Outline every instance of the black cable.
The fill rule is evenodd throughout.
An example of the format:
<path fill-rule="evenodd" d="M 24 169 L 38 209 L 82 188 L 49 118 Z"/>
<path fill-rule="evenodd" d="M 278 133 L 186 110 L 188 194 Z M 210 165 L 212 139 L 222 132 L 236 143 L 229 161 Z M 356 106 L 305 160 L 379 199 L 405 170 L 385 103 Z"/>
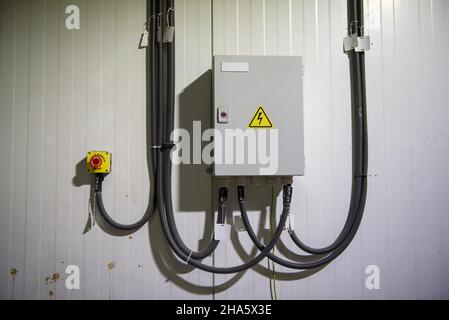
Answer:
<path fill-rule="evenodd" d="M 358 201 L 356 200 L 360 198 L 359 194 L 361 189 L 358 183 L 359 178 L 353 178 L 353 186 L 351 194 L 351 199 L 350 206 L 346 222 L 340 234 L 333 244 L 327 247 L 319 249 L 313 248 L 307 245 L 300 240 L 295 231 L 291 230 L 288 231 L 291 238 L 294 243 L 302 250 L 308 253 L 316 255 L 324 255 L 330 253 L 336 249 L 350 236 L 350 232 L 355 222 L 357 215 L 357 209 Z"/>
<path fill-rule="evenodd" d="M 172 148 L 162 148 L 159 157 L 160 166 L 158 169 L 157 179 L 158 185 L 158 193 L 161 222 L 162 228 L 171 248 L 178 257 L 193 266 L 205 271 L 215 273 L 229 274 L 244 271 L 254 266 L 264 259 L 273 248 L 279 239 L 289 213 L 291 198 L 291 187 L 285 189 L 284 202 L 284 211 L 281 217 L 281 221 L 272 240 L 262 252 L 257 257 L 246 263 L 237 267 L 225 268 L 214 267 L 205 265 L 192 257 L 194 252 L 185 247 L 180 237 L 174 222 L 171 194 L 172 193 L 171 184 L 171 173 L 172 169 L 171 156 Z M 174 87 L 174 45 L 168 45 L 168 76 L 169 76 L 167 93 L 169 94 L 167 108 L 167 115 L 165 129 L 165 141 L 170 141 L 165 144 L 171 146 L 170 138 L 174 122 L 174 104 L 172 87 Z M 215 248 L 215 239 L 207 249 L 212 253 Z M 169 3 L 172 8 L 173 4 L 172 0 Z"/>
<path fill-rule="evenodd" d="M 104 179 L 104 175 L 100 174 L 95 174 L 95 197 L 97 208 L 101 216 L 105 222 L 115 229 L 127 232 L 132 231 L 136 231 L 146 224 L 151 218 L 154 214 L 154 207 L 149 208 L 141 219 L 137 222 L 132 224 L 126 225 L 117 222 L 111 218 L 104 206 L 102 195 L 102 183 Z"/>
<path fill-rule="evenodd" d="M 353 139 L 353 186 L 356 179 L 366 179 L 368 170 L 368 138 L 367 125 L 365 68 L 364 53 L 353 50 L 348 53 L 350 63 L 352 107 Z M 331 252 L 337 248 L 348 236 L 355 218 L 351 210 L 342 232 L 333 244 L 323 249 L 315 249 L 308 246 L 301 241 L 293 231 L 289 232 L 292 239 L 299 248 L 309 253 L 316 254 L 326 254 Z M 357 37 L 363 36 L 363 0 L 347 0 L 348 20 L 348 35 L 356 34 Z M 359 192 L 353 188 L 352 195 L 352 199 L 357 198 L 354 193 Z"/>
<path fill-rule="evenodd" d="M 279 225 L 271 241 L 261 252 L 258 256 L 243 264 L 235 267 L 225 267 L 225 268 L 206 265 L 197 260 L 191 259 L 190 256 L 183 253 L 176 244 L 172 236 L 168 223 L 165 211 L 165 206 L 160 206 L 161 210 L 160 209 L 161 226 L 169 244 L 173 251 L 180 259 L 193 266 L 201 270 L 212 273 L 221 274 L 231 274 L 245 271 L 253 267 L 267 257 L 267 256 L 279 240 L 281 235 L 290 211 L 291 197 L 291 187 L 286 187 L 284 190 L 284 206 Z M 159 189 L 157 194 L 161 197 L 162 193 L 161 185 L 157 184 Z M 162 183 L 162 177 L 158 174 L 158 181 Z M 159 202 L 164 201 L 160 197 Z M 162 155 L 160 155 L 160 160 L 162 160 Z"/>
<path fill-rule="evenodd" d="M 149 75 L 150 87 L 149 100 L 150 98 L 149 114 L 151 118 L 151 136 L 149 140 L 151 146 L 149 146 L 152 158 L 153 170 L 153 177 L 156 177 L 157 167 L 157 151 L 154 147 L 157 143 L 157 130 L 158 126 L 156 121 L 158 116 L 157 111 L 157 98 L 158 86 L 156 74 L 157 67 L 156 66 L 157 61 L 156 46 L 157 34 L 156 36 L 157 27 L 156 0 L 151 0 L 151 5 L 149 1 L 147 2 L 150 4 L 147 10 L 149 29 L 151 39 L 147 53 L 147 71 Z"/>
<path fill-rule="evenodd" d="M 187 246 L 183 241 L 179 233 L 174 216 L 174 212 L 172 204 L 171 173 L 171 167 L 170 150 L 163 150 L 163 158 L 162 162 L 163 172 L 163 193 L 165 208 L 165 212 L 169 228 L 175 243 L 185 255 L 187 255 L 194 259 L 200 260 L 205 258 L 211 255 L 217 248 L 220 242 L 217 240 L 212 239 L 206 248 L 200 251 L 194 251 L 187 247 Z"/>
<path fill-rule="evenodd" d="M 353 152 L 353 162 L 354 178 L 350 211 L 343 235 L 339 237 L 341 244 L 327 256 L 316 261 L 308 263 L 295 263 L 278 258 L 270 253 L 279 239 L 289 213 L 292 190 L 291 186 L 284 186 L 284 208 L 280 223 L 272 240 L 266 247 L 258 239 L 251 227 L 247 215 L 244 197 L 239 196 L 239 201 L 242 213 L 249 235 L 261 252 L 259 256 L 249 262 L 237 267 L 229 268 L 220 268 L 208 266 L 192 258 L 192 252 L 188 254 L 182 250 L 182 242 L 177 237 L 176 225 L 170 223 L 173 212 L 171 194 L 171 148 L 162 148 L 158 156 L 157 188 L 157 192 L 159 203 L 162 228 L 171 248 L 179 258 L 202 270 L 215 273 L 234 273 L 246 270 L 257 264 L 267 256 L 276 262 L 293 269 L 314 269 L 329 263 L 339 256 L 351 243 L 357 232 L 362 219 L 366 201 L 367 189 L 367 165 L 368 159 L 367 154 L 366 103 L 364 61 L 363 53 L 350 52 L 349 56 L 351 68 L 351 83 L 353 118 L 353 148 L 357 150 Z M 359 25 L 361 21 L 361 1 L 348 0 L 348 14 L 353 15 L 349 19 L 349 29 L 354 28 L 362 33 L 362 29 Z M 169 141 L 170 132 L 166 129 L 172 128 L 174 121 L 172 99 L 168 96 L 168 104 L 161 103 L 160 107 L 166 106 L 166 112 L 167 116 L 165 124 L 165 141 Z M 174 81 L 174 69 L 170 69 L 170 52 L 175 52 L 172 46 L 167 59 L 168 63 L 167 67 L 169 82 Z M 171 88 L 169 83 L 169 88 L 158 91 L 171 95 Z M 163 75 L 159 74 L 162 86 L 165 82 Z M 164 58 L 159 68 L 164 68 Z M 159 125 L 164 122 L 159 115 Z M 171 141 L 165 144 L 172 147 Z M 244 196 L 244 188 L 239 188 L 239 192 L 243 191 Z"/>
<path fill-rule="evenodd" d="M 155 147 L 158 154 L 163 143 L 164 125 L 164 105 L 165 101 L 164 96 L 164 84 L 165 86 L 164 77 L 164 70 L 163 47 L 162 38 L 163 34 L 162 7 L 163 1 L 159 0 L 157 3 L 156 10 L 157 16 L 156 47 L 157 79 L 158 88 L 157 95 L 157 133 L 156 140 L 157 144 Z M 158 165 L 161 165 L 159 161 L 158 160 Z"/>
<path fill-rule="evenodd" d="M 305 263 L 293 262 L 280 258 L 271 253 L 266 254 L 268 258 L 282 266 L 296 270 L 308 270 L 320 268 L 330 263 L 342 254 L 352 241 L 356 234 L 360 225 L 363 216 L 364 200 L 362 199 L 366 199 L 366 185 L 365 183 L 362 192 L 362 197 L 358 207 L 359 214 L 357 215 L 351 228 L 351 231 L 349 235 L 335 251 L 325 257 L 316 257 L 320 259 L 314 261 Z M 258 239 L 249 221 L 244 196 L 240 195 L 241 191 L 239 191 L 239 203 L 243 221 L 247 232 L 253 242 L 260 251 L 264 250 L 265 246 Z"/>
<path fill-rule="evenodd" d="M 271 255 L 269 257 L 278 263 L 291 268 L 307 269 L 321 266 L 327 264 L 344 251 L 340 250 L 347 247 L 354 237 L 359 227 L 365 206 L 367 185 L 368 155 L 368 142 L 366 100 L 365 68 L 364 53 L 353 50 L 348 53 L 350 64 L 352 105 L 353 157 L 353 185 L 351 195 L 351 202 L 347 220 L 341 233 L 335 242 L 331 245 L 322 249 L 318 249 L 312 248 L 304 244 L 296 235 L 294 231 L 289 232 L 292 239 L 299 248 L 311 254 L 320 255 L 331 254 L 311 264 L 295 264 Z M 348 34 L 356 33 L 358 37 L 363 35 L 363 4 L 361 0 L 348 0 Z M 240 203 L 241 210 L 244 221 L 251 238 L 259 249 L 263 247 L 255 234 L 252 230 L 248 220 L 244 200 L 244 198 Z M 238 191 L 243 193 L 242 189 Z"/>
<path fill-rule="evenodd" d="M 171 184 L 172 176 L 172 165 L 170 153 L 174 144 L 170 141 L 174 126 L 175 66 L 175 49 L 174 42 L 163 43 L 164 33 L 168 25 L 174 26 L 175 21 L 171 18 L 175 14 L 169 14 L 169 8 L 173 9 L 174 3 L 171 1 L 161 1 L 160 4 L 161 11 L 160 18 L 161 23 L 160 46 L 159 52 L 160 56 L 160 65 L 165 70 L 159 76 L 159 80 L 162 89 L 158 92 L 166 98 L 161 100 L 161 104 L 160 109 L 164 111 L 165 118 L 160 114 L 158 124 L 163 129 L 163 133 L 159 142 L 160 149 L 159 150 L 163 155 L 161 164 L 162 168 L 161 174 L 162 178 L 163 194 L 161 198 L 163 199 L 168 224 L 176 244 L 183 253 L 194 259 L 201 260 L 211 255 L 219 245 L 219 241 L 212 239 L 206 248 L 200 251 L 191 250 L 183 241 L 177 228 L 174 215 Z"/>
<path fill-rule="evenodd" d="M 151 120 L 152 139 L 148 141 L 150 144 L 154 143 L 154 139 L 157 127 L 156 122 L 156 103 L 157 105 L 156 94 L 157 87 L 154 74 L 156 60 L 155 57 L 155 36 L 156 22 L 155 18 L 156 14 L 156 1 L 152 0 L 147 9 L 147 29 L 150 33 L 150 48 L 147 52 L 146 56 L 147 60 L 147 70 L 150 70 L 150 75 L 149 82 L 150 92 L 147 96 L 147 112 L 149 113 Z M 137 222 L 132 224 L 126 225 L 120 223 L 111 218 L 106 209 L 103 202 L 102 191 L 102 184 L 104 180 L 104 174 L 95 174 L 95 199 L 98 210 L 101 216 L 108 225 L 117 230 L 128 232 L 134 232 L 140 229 L 151 219 L 155 212 L 157 205 L 157 197 L 155 194 L 155 186 L 151 187 L 153 196 L 150 196 L 150 200 L 149 207 L 143 217 Z M 152 168 L 149 174 L 155 177 L 158 165 L 156 149 L 151 148 Z"/>
<path fill-rule="evenodd" d="M 217 224 L 223 225 L 225 222 L 227 211 L 228 196 L 228 192 L 227 188 L 221 188 L 219 191 L 218 211 Z"/>

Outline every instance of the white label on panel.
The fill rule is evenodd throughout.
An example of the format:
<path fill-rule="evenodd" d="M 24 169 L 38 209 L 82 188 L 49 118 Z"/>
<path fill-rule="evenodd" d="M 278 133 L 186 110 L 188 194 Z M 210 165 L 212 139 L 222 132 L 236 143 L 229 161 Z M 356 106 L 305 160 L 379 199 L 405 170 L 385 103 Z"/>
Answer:
<path fill-rule="evenodd" d="M 222 62 L 222 72 L 249 72 L 249 63 L 245 63 L 229 62 Z"/>

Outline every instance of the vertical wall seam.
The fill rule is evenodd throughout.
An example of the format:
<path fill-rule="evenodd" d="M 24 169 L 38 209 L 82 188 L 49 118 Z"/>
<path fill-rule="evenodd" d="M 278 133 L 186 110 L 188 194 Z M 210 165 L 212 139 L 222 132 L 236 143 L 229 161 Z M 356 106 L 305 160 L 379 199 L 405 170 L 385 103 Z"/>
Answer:
<path fill-rule="evenodd" d="M 240 20 L 239 13 L 239 0 L 235 0 L 236 14 L 236 52 L 238 56 L 240 53 L 240 23 L 239 18 Z"/>
<path fill-rule="evenodd" d="M 211 69 L 215 68 L 214 67 L 214 55 L 215 51 L 214 38 L 214 33 L 215 28 L 214 21 L 214 0 L 210 0 L 210 27 L 211 33 L 210 31 L 211 51 Z M 211 279 L 211 298 L 214 302 L 216 299 L 216 275 L 217 274 L 213 273 Z M 215 267 L 216 265 L 216 261 L 215 250 L 212 254 L 212 266 Z M 215 212 L 215 200 L 213 200 L 212 203 L 212 212 Z M 214 179 L 212 179 L 212 191 L 216 188 Z"/>
<path fill-rule="evenodd" d="M 200 21 L 201 17 L 200 10 L 200 4 L 199 0 L 196 0 L 196 5 L 197 13 L 196 11 L 197 17 L 197 26 L 196 31 L 197 39 L 196 43 L 197 47 L 197 69 L 196 73 L 199 74 L 200 70 L 200 66 L 201 62 L 200 60 L 200 56 L 199 52 L 201 51 L 200 46 L 200 38 L 201 40 L 200 33 Z"/>
<path fill-rule="evenodd" d="M 320 40 L 319 33 L 321 29 L 319 22 L 319 8 L 318 1 L 320 0 L 315 0 L 315 4 L 314 8 L 315 12 L 315 48 L 316 70 L 316 78 L 314 90 L 316 92 L 318 109 L 319 114 L 323 113 L 322 112 L 322 99 L 318 93 L 321 81 L 321 77 L 320 74 L 321 70 L 319 60 L 320 62 Z M 323 207 L 321 197 L 319 203 L 319 219 L 320 223 L 319 228 L 321 241 L 323 241 L 323 226 L 321 222 L 323 221 Z M 323 177 L 321 169 L 319 172 L 319 182 L 320 190 L 322 189 L 323 181 L 322 183 Z M 318 158 L 321 160 L 322 150 L 321 146 L 318 150 Z"/>
<path fill-rule="evenodd" d="M 60 74 L 61 52 L 61 32 L 60 28 L 57 28 L 58 32 L 57 39 L 57 91 L 56 89 L 57 102 L 56 107 L 57 111 L 56 120 L 56 153 L 59 149 L 60 141 L 59 133 L 60 127 L 60 93 Z M 56 173 L 54 177 L 55 181 L 55 189 L 54 210 L 54 224 L 55 228 L 53 236 L 54 236 L 53 249 L 54 256 L 53 257 L 53 272 L 56 272 L 56 262 L 58 250 L 57 245 L 58 241 L 58 234 L 59 236 L 57 225 L 58 227 L 58 208 L 59 182 L 59 170 L 56 170 Z M 62 10 L 61 1 L 59 1 L 58 8 L 58 15 Z M 57 18 L 58 24 L 63 20 L 59 18 Z"/>
<path fill-rule="evenodd" d="M 85 0 L 85 6 L 86 14 L 85 12 L 86 17 L 84 21 L 86 25 L 85 29 L 86 49 L 85 74 L 86 78 L 84 82 L 85 88 L 85 97 L 84 101 L 85 105 L 85 112 L 84 119 L 85 123 L 84 138 L 84 150 L 88 150 L 88 133 L 89 105 L 89 78 L 90 80 L 89 71 L 89 59 L 90 61 L 89 52 L 89 8 L 88 1 L 90 0 Z M 86 237 L 83 236 L 82 255 L 82 263 L 84 270 L 87 270 L 86 265 Z M 90 196 L 90 190 L 87 189 L 84 193 L 83 199 L 83 203 L 88 205 L 88 213 L 91 209 Z M 83 283 L 81 295 L 82 299 L 86 299 L 86 279 L 87 278 L 83 277 L 80 282 Z M 95 217 L 91 217 L 91 219 L 95 219 Z M 92 224 L 96 222 L 93 220 Z"/>
<path fill-rule="evenodd" d="M 431 55 L 433 61 L 437 61 L 436 52 L 435 28 L 434 19 L 434 1 L 432 0 L 430 2 L 431 33 L 430 37 L 431 39 Z M 440 172 L 444 172 L 440 168 L 440 161 L 437 160 L 441 158 L 437 142 L 434 147 L 436 156 L 435 164 L 436 170 L 435 184 L 439 190 L 443 190 L 441 186 L 441 177 Z M 437 90 L 436 81 L 436 77 L 432 77 L 432 86 L 434 93 L 432 97 L 433 114 L 438 115 L 438 106 L 436 98 L 438 94 Z M 441 197 L 438 196 L 437 202 L 438 212 L 437 218 L 438 222 L 438 226 L 442 226 L 442 214 L 443 210 L 441 202 Z M 437 232 L 439 241 L 438 248 L 438 253 L 440 253 L 444 251 L 443 243 L 446 241 L 442 238 L 441 227 L 439 227 Z M 440 272 L 446 268 L 441 254 L 438 254 L 439 263 L 438 262 Z M 434 117 L 434 128 L 439 128 L 438 120 L 437 122 L 438 117 Z M 440 277 L 444 279 L 444 274 L 441 274 Z M 445 4 L 447 2 L 442 2 Z M 446 45 L 447 48 L 447 42 Z"/>
<path fill-rule="evenodd" d="M 275 38 L 273 42 L 274 42 L 275 50 L 275 55 L 279 55 L 279 35 L 280 27 L 279 29 L 280 12 L 278 0 L 273 0 L 275 9 L 274 11 L 275 27 L 274 25 L 275 31 Z"/>
<path fill-rule="evenodd" d="M 416 212 L 415 207 L 416 199 L 413 195 L 411 200 L 412 206 L 412 210 L 413 216 L 412 225 L 412 237 L 414 240 L 415 245 L 413 247 L 413 256 L 415 267 L 415 274 L 417 274 L 417 262 L 416 258 L 417 254 L 416 237 L 413 236 L 416 234 Z M 414 153 L 413 148 L 410 148 L 409 153 L 409 163 L 411 170 L 411 179 L 410 190 L 412 195 L 416 194 L 415 193 L 414 183 L 416 180 L 413 173 L 414 169 L 413 154 Z M 413 126 L 411 113 L 410 112 L 407 114 L 408 118 L 407 120 L 408 124 L 407 131 L 408 129 L 408 139 L 411 139 L 412 133 L 413 132 L 412 127 Z M 411 84 L 410 77 L 407 77 L 406 84 L 408 93 L 411 91 Z M 414 294 L 417 299 L 417 291 L 416 289 L 417 285 L 415 279 L 415 287 Z M 410 101 L 410 94 L 407 99 Z M 410 2 L 406 3 L 409 7 Z M 410 19 L 410 15 L 406 18 Z"/>
<path fill-rule="evenodd" d="M 71 86 L 70 117 L 69 115 L 70 121 L 70 144 L 69 142 L 70 148 L 69 155 L 70 163 L 74 163 L 73 149 L 74 147 L 73 140 L 74 132 L 73 134 L 74 126 L 74 101 L 75 81 L 74 77 L 75 63 L 75 33 L 71 32 L 71 68 Z M 71 261 L 72 255 L 72 244 L 73 210 L 73 190 L 68 192 L 69 197 L 68 201 L 69 205 L 68 216 L 69 220 L 68 241 L 68 252 L 67 256 Z M 67 295 L 70 300 L 71 294 L 70 290 L 68 290 Z"/>
<path fill-rule="evenodd" d="M 329 58 L 329 91 L 330 117 L 331 121 L 330 125 L 331 139 L 331 146 L 332 146 L 330 150 L 331 154 L 332 163 L 335 164 L 336 157 L 335 144 L 335 135 L 332 133 L 335 132 L 335 121 L 334 123 L 335 106 L 333 96 L 333 74 L 334 76 L 333 68 L 333 64 L 332 45 L 333 41 L 332 36 L 332 21 L 333 23 L 332 14 L 332 0 L 328 0 L 328 15 L 329 23 L 328 30 L 329 52 L 328 50 Z M 335 229 L 336 221 L 336 209 L 335 211 L 336 202 L 335 195 L 336 197 L 335 181 L 336 183 L 335 174 L 335 170 L 332 170 L 332 181 L 331 185 L 332 193 L 331 202 L 332 214 L 331 212 L 334 233 L 335 235 L 336 227 Z M 334 272 L 333 275 L 335 280 L 337 279 L 337 268 L 334 268 Z M 334 285 L 334 291 L 335 295 L 338 293 Z M 334 284 L 337 282 L 334 280 Z"/>
<path fill-rule="evenodd" d="M 127 59 L 127 93 L 126 106 L 129 110 L 130 102 L 130 85 L 131 79 L 130 75 L 131 61 L 132 34 L 131 27 L 132 25 L 130 17 L 132 13 L 131 6 L 131 0 L 128 0 L 127 6 L 127 13 L 128 35 L 127 44 L 128 42 Z M 131 194 L 130 185 L 130 145 L 131 141 L 130 140 L 130 112 L 128 112 L 126 122 L 127 120 L 127 165 L 127 183 L 126 190 L 128 196 L 126 199 L 127 213 L 128 221 L 130 221 L 131 212 L 130 211 L 130 192 Z M 128 266 L 126 274 L 126 298 L 129 299 L 129 282 L 131 273 L 130 270 L 131 269 L 129 261 L 131 261 L 131 253 L 130 246 L 131 244 L 128 240 L 127 244 L 127 248 Z"/>
<path fill-rule="evenodd" d="M 292 55 L 293 55 L 293 38 L 292 15 L 292 0 L 289 0 L 289 54 Z"/>
<path fill-rule="evenodd" d="M 15 151 L 15 138 L 16 104 L 16 83 L 17 77 L 16 73 L 17 69 L 17 7 L 17 2 L 13 2 L 14 4 L 14 45 L 13 70 L 13 74 L 12 111 L 11 141 L 11 162 L 10 185 L 11 190 L 10 194 L 10 198 L 9 229 L 11 231 L 13 227 L 14 197 L 15 180 L 14 179 L 15 166 L 14 163 L 15 159 L 14 155 Z M 10 268 L 13 268 L 12 263 L 12 231 L 9 234 L 9 262 Z M 9 287 L 8 291 L 12 299 L 14 299 L 14 294 L 12 286 L 12 280 L 10 277 L 9 283 Z"/>
<path fill-rule="evenodd" d="M 44 177 L 45 145 L 45 127 L 46 119 L 45 121 L 46 109 L 45 105 L 46 103 L 46 71 L 47 60 L 46 56 L 47 52 L 46 48 L 47 38 L 46 32 L 47 26 L 47 0 L 44 0 L 44 6 L 43 10 L 44 14 L 42 31 L 43 29 L 43 44 L 42 79 L 42 101 L 41 124 L 41 151 L 40 159 L 41 163 L 40 174 L 40 189 L 39 224 L 39 242 L 38 240 L 39 247 L 38 251 L 39 257 L 38 270 L 38 274 L 40 277 L 42 270 L 42 227 L 43 213 L 44 185 Z M 41 295 L 42 283 L 38 280 L 38 299 Z"/>
<path fill-rule="evenodd" d="M 267 40 L 266 29 L 266 0 L 263 0 L 263 51 L 264 53 L 262 54 L 266 55 L 266 44 Z"/>
<path fill-rule="evenodd" d="M 383 120 L 382 127 L 383 136 L 387 137 L 386 121 L 385 102 L 386 91 L 384 79 L 385 79 L 385 62 L 384 41 L 383 8 L 383 2 L 379 0 L 379 13 L 380 21 L 379 25 L 380 31 L 380 49 L 381 81 L 381 92 L 380 97 L 382 112 L 382 116 Z M 387 236 L 387 240 L 386 242 L 388 246 L 390 242 L 390 231 L 391 219 L 388 213 L 388 196 L 386 196 L 385 201 L 386 212 L 387 220 L 387 230 L 386 234 Z M 388 176 L 388 160 L 385 151 L 383 154 L 383 160 L 385 167 L 385 176 Z M 388 190 L 389 190 L 387 179 L 384 179 L 384 187 L 385 195 L 389 194 Z M 387 262 L 389 270 L 391 270 L 391 262 L 390 255 L 386 254 L 387 258 Z M 388 296 L 391 297 L 391 286 L 388 286 Z"/>
<path fill-rule="evenodd" d="M 437 61 L 436 54 L 435 28 L 434 21 L 434 1 L 430 0 L 430 9 L 431 31 L 431 36 L 430 34 L 432 45 L 431 44 L 432 59 L 433 61 Z M 433 103 L 432 103 L 435 115 L 438 115 L 438 110 L 436 98 L 437 92 L 435 82 L 435 77 L 432 77 L 432 87 L 434 91 L 433 99 Z M 441 203 L 441 199 L 442 198 L 438 197 L 437 205 L 438 209 L 438 225 L 441 226 L 441 213 L 443 212 Z M 443 243 L 445 242 L 442 238 L 441 232 L 441 228 L 438 228 L 438 240 L 439 238 L 438 252 L 443 252 Z M 442 190 L 441 183 L 441 175 L 437 173 L 436 178 L 436 185 L 440 191 Z M 438 255 L 440 271 L 445 269 L 444 262 L 440 254 Z M 438 144 L 437 142 L 435 146 L 436 151 L 437 159 L 440 159 Z M 437 172 L 443 172 L 440 169 L 440 161 L 437 160 L 436 163 Z M 435 127 L 438 128 L 438 121 L 434 121 L 437 122 Z"/>
<path fill-rule="evenodd" d="M 117 100 L 118 82 L 118 78 L 117 76 L 119 68 L 118 65 L 118 48 L 117 44 L 118 30 L 118 0 L 114 0 L 114 18 L 113 23 L 114 33 L 109 35 L 113 38 L 114 56 L 114 80 L 113 87 L 114 85 L 113 114 L 113 121 L 112 121 L 114 133 L 112 138 L 113 142 L 112 150 L 116 152 L 118 151 L 117 136 L 117 130 L 118 126 L 117 119 L 118 105 Z M 119 215 L 118 210 L 116 210 L 118 204 L 116 195 L 117 191 L 117 182 L 118 180 L 116 175 L 114 175 L 112 181 L 113 206 L 112 210 L 112 214 L 116 217 Z M 116 273 L 111 271 L 110 273 L 111 279 L 111 300 L 113 300 L 115 295 L 115 291 L 114 291 L 116 279 L 120 279 L 116 275 Z M 112 243 L 112 261 L 116 262 L 117 248 L 117 239 L 118 238 L 114 237 Z"/>
<path fill-rule="evenodd" d="M 213 62 L 215 50 L 214 39 L 214 0 L 210 0 L 210 34 L 211 52 L 211 68 L 213 68 Z"/>
<path fill-rule="evenodd" d="M 147 62 L 147 52 L 142 57 L 142 62 L 145 67 L 140 74 L 144 83 L 142 93 L 142 98 L 145 104 L 145 108 L 142 113 L 142 127 L 146 129 L 147 121 L 147 106 L 148 106 L 146 89 L 147 87 L 147 78 L 146 74 Z M 143 277 L 144 271 L 143 271 L 146 266 L 144 266 L 144 260 L 143 258 L 144 250 L 140 250 L 140 254 L 139 256 L 142 268 L 141 267 L 139 271 L 140 285 L 141 298 L 144 299 L 144 282 L 145 282 Z M 143 157 L 148 157 L 147 149 L 152 141 L 145 141 L 145 148 L 143 151 Z M 142 171 L 149 170 L 147 162 L 151 160 L 147 158 L 147 161 L 142 162 L 143 167 Z M 144 240 L 143 235 L 139 240 L 139 244 L 140 248 L 143 248 L 142 244 Z M 153 278 L 153 282 L 157 293 L 157 284 L 156 277 L 151 277 Z M 146 5 L 148 5 L 148 0 L 142 0 L 142 4 L 144 5 L 147 11 Z M 150 182 L 149 187 L 149 192 L 154 192 L 152 184 Z M 144 178 L 141 181 L 141 190 L 144 190 Z M 148 252 L 152 249 L 150 245 L 150 250 L 146 251 Z M 145 15 L 145 19 L 147 19 L 147 15 Z M 151 180 L 149 177 L 149 181 L 155 181 Z M 141 194 L 143 198 L 143 191 Z M 136 2 L 129 0 L 133 3 Z"/>
<path fill-rule="evenodd" d="M 254 51 L 253 46 L 254 48 L 253 41 L 254 43 L 253 38 L 253 2 L 250 0 L 249 3 L 249 20 L 250 18 L 249 25 L 250 42 L 249 46 L 251 55 L 254 55 Z"/>
<path fill-rule="evenodd" d="M 29 164 L 29 159 L 30 139 L 31 131 L 30 127 L 31 99 L 31 57 L 32 52 L 31 47 L 31 27 L 32 21 L 30 4 L 29 0 L 27 5 L 28 11 L 28 64 L 27 87 L 27 110 L 26 115 L 27 119 L 26 121 L 27 125 L 26 144 L 26 149 L 25 188 L 24 196 L 25 206 L 24 233 L 23 256 L 24 262 L 23 271 L 24 275 L 23 288 L 23 297 L 25 297 L 25 292 L 27 276 L 27 248 L 28 234 L 27 229 L 29 209 L 28 199 L 29 191 L 29 175 L 30 171 Z"/>
<path fill-rule="evenodd" d="M 185 87 L 187 82 L 186 73 L 186 67 L 187 63 L 186 58 L 186 47 L 187 41 L 186 22 L 186 11 L 187 11 L 186 7 L 186 2 L 190 0 L 182 0 L 184 1 L 183 6 L 184 7 L 183 14 L 183 32 L 184 30 L 183 44 L 183 87 Z"/>
<path fill-rule="evenodd" d="M 101 59 L 99 71 L 99 83 L 100 81 L 99 92 L 100 99 L 99 108 L 99 120 L 98 135 L 101 146 L 103 139 L 102 134 L 104 105 L 103 93 L 104 89 L 104 19 L 103 0 L 100 0 L 100 36 L 100 55 Z M 100 280 L 100 274 L 102 268 L 101 263 L 101 259 L 97 259 L 97 299 L 100 298 L 100 287 L 101 289 Z M 97 243 L 100 244 L 97 248 L 97 257 L 102 257 L 101 244 L 103 237 L 102 232 L 98 232 L 97 237 Z"/>

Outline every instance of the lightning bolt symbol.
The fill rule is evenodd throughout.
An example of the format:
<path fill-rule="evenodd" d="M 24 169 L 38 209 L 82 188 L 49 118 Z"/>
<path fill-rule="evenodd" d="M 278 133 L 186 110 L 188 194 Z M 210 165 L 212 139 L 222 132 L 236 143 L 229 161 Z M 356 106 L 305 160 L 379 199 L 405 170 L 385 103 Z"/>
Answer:
<path fill-rule="evenodd" d="M 258 116 L 257 120 L 259 120 L 259 124 L 260 126 L 263 120 L 263 114 L 261 111 Z"/>

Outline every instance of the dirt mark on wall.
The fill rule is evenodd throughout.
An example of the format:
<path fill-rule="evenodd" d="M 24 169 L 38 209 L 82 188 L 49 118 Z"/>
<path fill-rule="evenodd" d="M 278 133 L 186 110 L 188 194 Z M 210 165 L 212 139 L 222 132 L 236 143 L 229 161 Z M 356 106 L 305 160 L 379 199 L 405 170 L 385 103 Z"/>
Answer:
<path fill-rule="evenodd" d="M 51 275 L 46 277 L 44 280 L 45 285 L 48 287 L 51 285 L 53 286 L 52 290 L 49 290 L 48 292 L 48 296 L 50 300 L 56 298 L 56 283 L 61 279 L 61 275 L 59 273 L 55 273 Z"/>
<path fill-rule="evenodd" d="M 11 268 L 10 273 L 10 274 L 12 278 L 12 285 L 11 300 L 15 300 L 15 280 L 17 273 L 18 275 L 18 270 L 15 268 Z"/>
<path fill-rule="evenodd" d="M 109 300 L 112 300 L 113 291 L 112 274 L 113 269 L 116 267 L 116 263 L 114 262 L 110 262 L 107 266 L 107 267 L 109 271 Z"/>

